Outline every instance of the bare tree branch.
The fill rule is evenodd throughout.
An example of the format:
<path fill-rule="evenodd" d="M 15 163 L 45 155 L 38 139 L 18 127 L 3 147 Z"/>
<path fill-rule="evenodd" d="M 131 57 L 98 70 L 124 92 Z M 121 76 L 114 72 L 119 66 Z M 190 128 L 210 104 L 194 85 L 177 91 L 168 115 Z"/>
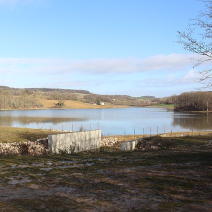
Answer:
<path fill-rule="evenodd" d="M 193 66 L 196 67 L 202 65 L 203 63 L 205 64 L 209 62 L 212 62 L 212 0 L 201 0 L 205 5 L 206 10 L 198 15 L 197 18 L 190 20 L 190 22 L 186 31 L 182 32 L 178 31 L 178 35 L 179 35 L 177 43 L 181 44 L 184 48 L 186 50 L 197 54 L 202 57 L 198 59 L 196 59 L 196 64 Z M 202 76 L 199 81 L 199 82 L 204 83 L 206 83 L 206 88 L 212 87 L 212 82 L 210 81 L 212 77 L 212 68 L 208 67 L 208 69 L 200 71 L 201 76 Z M 197 29 L 201 33 L 196 33 Z"/>

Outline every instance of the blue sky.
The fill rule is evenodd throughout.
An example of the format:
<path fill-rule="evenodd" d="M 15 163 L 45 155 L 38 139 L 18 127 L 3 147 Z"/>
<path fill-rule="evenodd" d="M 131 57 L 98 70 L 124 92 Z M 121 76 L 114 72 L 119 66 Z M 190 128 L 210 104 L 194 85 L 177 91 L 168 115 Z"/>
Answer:
<path fill-rule="evenodd" d="M 40 87 L 78 89 L 84 89 L 94 93 L 103 94 L 124 94 L 134 96 L 152 95 L 158 97 L 163 97 L 188 91 L 193 91 L 202 86 L 196 82 L 199 78 L 198 70 L 193 68 L 195 63 L 190 58 L 198 56 L 184 50 L 182 46 L 177 43 L 178 38 L 177 31 L 185 31 L 188 25 L 189 19 L 196 18 L 200 11 L 204 9 L 204 4 L 197 0 L 76 0 L 0 0 L 0 85 L 21 88 Z"/>

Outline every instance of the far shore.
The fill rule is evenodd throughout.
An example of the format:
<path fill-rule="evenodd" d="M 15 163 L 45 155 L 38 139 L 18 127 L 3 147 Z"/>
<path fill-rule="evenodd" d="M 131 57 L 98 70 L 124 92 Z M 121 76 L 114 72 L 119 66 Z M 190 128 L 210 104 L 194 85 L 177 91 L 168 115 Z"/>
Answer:
<path fill-rule="evenodd" d="M 212 111 L 196 111 L 182 110 L 174 110 L 174 112 L 185 112 L 198 113 L 211 113 Z"/>
<path fill-rule="evenodd" d="M 211 113 L 212 111 L 197 111 L 183 110 L 175 110 L 174 108 L 174 104 L 159 104 L 157 105 L 148 106 L 146 107 L 155 108 L 165 108 L 169 110 L 173 110 L 175 112 L 184 112 L 199 113 Z"/>
<path fill-rule="evenodd" d="M 114 108 L 126 108 L 129 106 L 119 105 L 115 105 L 107 103 L 106 103 L 103 105 L 99 105 L 95 104 L 85 103 L 77 101 L 71 100 L 66 100 L 63 107 L 58 107 L 54 106 L 56 105 L 58 101 L 57 100 L 53 100 L 39 99 L 43 106 L 44 107 L 40 109 L 97 109 Z"/>
<path fill-rule="evenodd" d="M 157 108 L 165 108 L 170 110 L 174 110 L 174 104 L 157 104 L 159 105 L 154 105 L 148 106 L 146 107 Z"/>
<path fill-rule="evenodd" d="M 104 109 L 121 108 L 130 108 L 130 106 L 122 105 L 115 105 L 107 103 L 103 104 L 105 105 L 100 105 L 87 103 L 79 102 L 80 101 L 66 100 L 63 107 L 57 107 L 56 105 L 58 102 L 58 100 L 48 100 L 40 98 L 39 100 L 43 106 L 44 107 L 38 108 L 27 108 L 9 109 L 0 109 L 1 110 L 5 111 L 8 110 L 39 110 L 56 109 Z"/>
<path fill-rule="evenodd" d="M 134 106 L 121 105 L 117 105 L 108 103 L 107 102 L 103 105 L 99 105 L 95 104 L 87 103 L 71 100 L 66 100 L 63 107 L 59 107 L 55 105 L 58 103 L 58 100 L 48 100 L 41 98 L 39 98 L 39 100 L 43 106 L 44 107 L 38 108 L 27 108 L 9 109 L 0 109 L 0 111 L 19 110 L 39 110 L 58 109 L 65 109 L 63 110 L 70 109 L 106 109 L 125 108 L 130 108 Z M 211 113 L 212 111 L 197 111 L 179 110 L 175 110 L 174 108 L 174 104 L 159 104 L 157 105 L 146 106 L 144 107 L 143 108 L 165 108 L 168 110 L 172 110 L 175 112 L 182 112 L 201 113 Z M 139 107 L 140 108 L 142 108 L 143 107 Z"/>

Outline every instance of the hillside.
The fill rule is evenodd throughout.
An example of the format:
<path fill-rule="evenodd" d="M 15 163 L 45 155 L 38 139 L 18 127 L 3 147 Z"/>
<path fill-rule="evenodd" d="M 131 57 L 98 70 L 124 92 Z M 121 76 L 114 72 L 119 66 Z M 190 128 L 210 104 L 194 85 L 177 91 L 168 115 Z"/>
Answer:
<path fill-rule="evenodd" d="M 63 106 L 60 108 L 67 109 L 95 109 L 112 108 L 119 108 L 128 107 L 124 105 L 115 105 L 107 103 L 106 102 L 104 106 L 95 104 L 86 103 L 78 101 L 71 100 L 67 100 L 64 102 L 64 106 Z M 56 108 L 55 104 L 56 105 L 58 101 L 59 100 L 52 100 L 42 99 L 40 98 L 39 100 L 42 104 L 44 109 Z"/>
<path fill-rule="evenodd" d="M 43 108 L 41 109 L 50 108 L 80 108 L 78 109 L 87 108 L 106 108 L 129 107 L 133 106 L 138 107 L 143 107 L 159 103 L 156 98 L 148 99 L 133 97 L 126 95 L 106 95 L 94 94 L 86 90 L 61 89 L 43 88 L 12 88 L 5 86 L 0 86 L 0 109 L 36 109 Z"/>

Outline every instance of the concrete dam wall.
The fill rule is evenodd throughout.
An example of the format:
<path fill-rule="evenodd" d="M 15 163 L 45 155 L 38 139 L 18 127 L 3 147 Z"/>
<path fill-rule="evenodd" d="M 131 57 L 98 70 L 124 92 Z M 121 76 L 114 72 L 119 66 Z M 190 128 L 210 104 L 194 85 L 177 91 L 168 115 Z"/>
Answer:
<path fill-rule="evenodd" d="M 76 132 L 66 133 L 50 135 L 48 137 L 48 149 L 51 153 L 55 154 L 59 154 L 63 151 L 69 154 L 83 151 L 92 150 L 100 148 L 101 144 L 101 130 L 90 130 L 92 131 Z"/>

